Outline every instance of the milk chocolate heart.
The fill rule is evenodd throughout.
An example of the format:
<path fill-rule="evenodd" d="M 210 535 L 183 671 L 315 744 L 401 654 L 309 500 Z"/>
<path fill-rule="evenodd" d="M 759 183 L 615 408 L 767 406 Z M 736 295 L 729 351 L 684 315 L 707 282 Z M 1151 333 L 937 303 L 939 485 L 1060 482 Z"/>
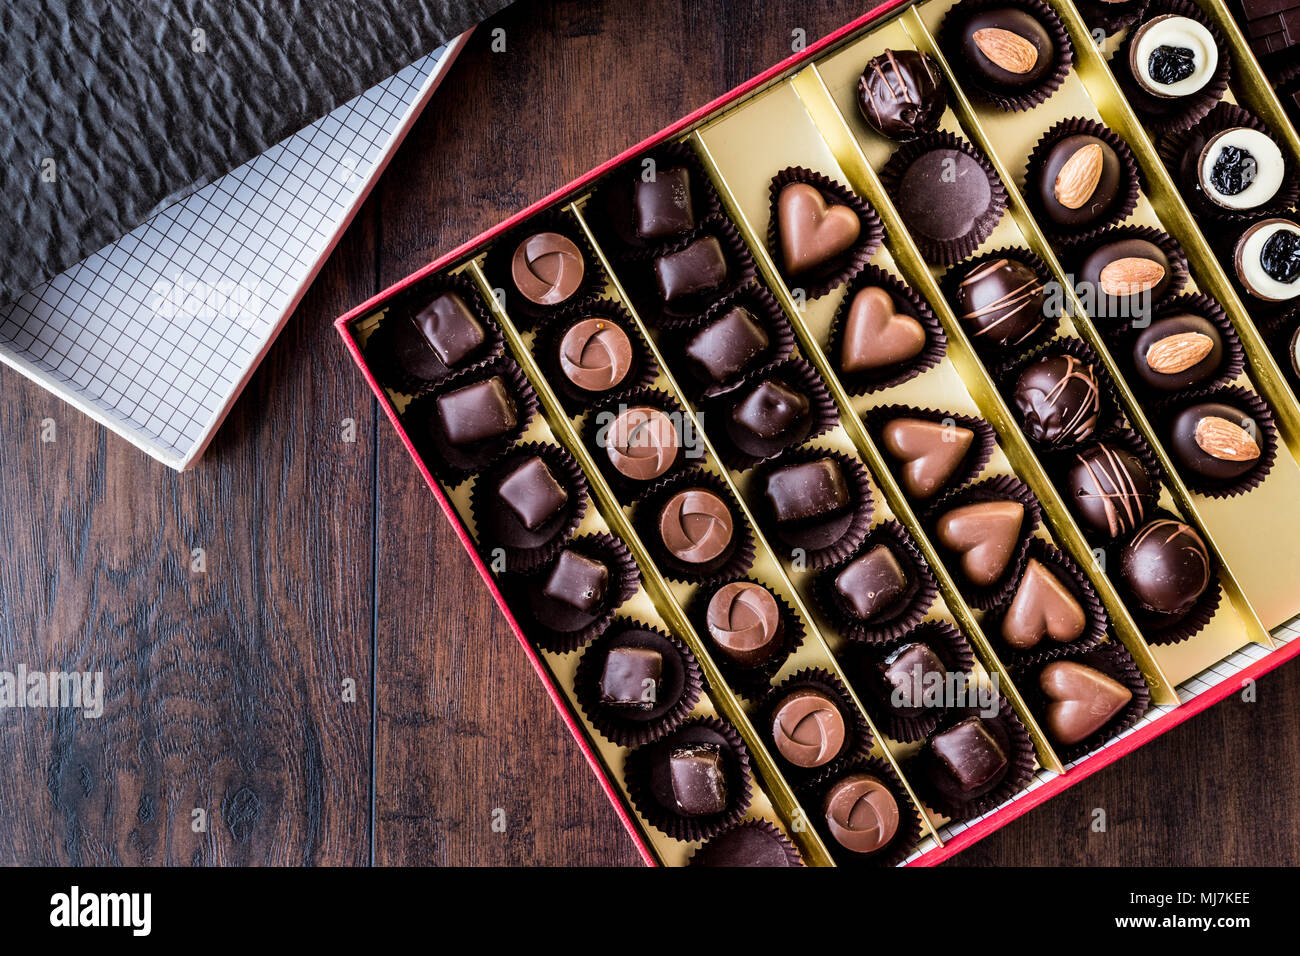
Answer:
<path fill-rule="evenodd" d="M 906 493 L 911 497 L 922 500 L 930 498 L 946 485 L 960 466 L 973 442 L 974 434 L 970 429 L 917 418 L 899 418 L 888 421 L 883 430 L 883 445 L 889 454 L 902 463 L 901 482 Z"/>
<path fill-rule="evenodd" d="M 791 275 L 802 273 L 821 265 L 849 249 L 859 237 L 861 224 L 858 214 L 848 206 L 827 203 L 819 191 L 807 183 L 790 183 L 781 190 L 778 200 L 778 227 L 782 256 L 786 272 Z"/>
<path fill-rule="evenodd" d="M 854 297 L 848 312 L 841 352 L 842 371 L 850 373 L 892 365 L 907 361 L 920 353 L 926 344 L 926 332 L 921 323 L 911 315 L 896 313 L 892 296 L 882 288 L 870 286 L 860 290 Z"/>
<path fill-rule="evenodd" d="M 1099 730 L 1122 710 L 1132 698 L 1132 692 L 1122 684 L 1098 670 L 1072 661 L 1055 661 L 1042 669 L 1039 679 L 1040 688 L 1051 701 L 1047 706 L 1045 725 L 1048 733 L 1060 744 L 1071 745 L 1084 740 Z"/>
<path fill-rule="evenodd" d="M 1059 642 L 1071 642 L 1082 635 L 1087 623 L 1085 612 L 1074 596 L 1054 573 L 1038 560 L 1030 558 L 1013 600 L 1002 621 L 1001 632 L 1008 644 L 1017 649 L 1026 650 L 1036 646 L 1045 636 Z"/>
<path fill-rule="evenodd" d="M 958 507 L 944 514 L 936 526 L 938 540 L 943 546 L 959 554 L 962 572 L 976 586 L 991 586 L 1002 576 L 1015 552 L 1024 516 L 1024 506 L 1014 500 L 979 502 Z"/>

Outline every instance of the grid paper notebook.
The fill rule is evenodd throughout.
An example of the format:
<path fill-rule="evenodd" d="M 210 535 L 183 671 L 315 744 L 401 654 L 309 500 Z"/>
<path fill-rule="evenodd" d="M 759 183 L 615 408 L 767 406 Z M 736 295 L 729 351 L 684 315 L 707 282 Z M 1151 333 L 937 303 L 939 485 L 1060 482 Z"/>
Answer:
<path fill-rule="evenodd" d="M 468 35 L 453 40 L 226 175 L 168 207 L 125 236 L 45 284 L 32 289 L 0 313 L 0 358 L 173 468 L 184 468 L 199 456 L 393 150 Z"/>

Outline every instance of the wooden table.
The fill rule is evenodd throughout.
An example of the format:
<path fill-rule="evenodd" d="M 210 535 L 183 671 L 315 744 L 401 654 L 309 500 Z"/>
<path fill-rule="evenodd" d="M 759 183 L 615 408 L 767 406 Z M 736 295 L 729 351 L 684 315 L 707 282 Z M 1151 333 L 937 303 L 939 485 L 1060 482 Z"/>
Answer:
<path fill-rule="evenodd" d="M 0 864 L 634 864 L 632 847 L 459 545 L 329 325 L 344 310 L 789 53 L 795 29 L 814 39 L 862 12 L 863 4 L 719 0 L 574 2 L 520 2 L 477 32 L 196 469 L 176 475 L 8 369 L 0 373 L 0 668 L 103 670 L 108 704 L 98 721 L 61 709 L 0 713 Z M 1255 704 L 1230 699 L 1017 821 L 958 858 L 963 864 L 1299 863 L 1300 666 L 1262 679 Z M 1109 813 L 1106 834 L 1088 829 L 1097 807 Z M 45 418 L 57 423 L 57 442 L 39 440 Z M 505 52 L 490 49 L 497 28 L 504 30 Z M 356 422 L 356 441 L 342 440 L 347 421 Z M 201 547 L 207 570 L 192 570 Z"/>

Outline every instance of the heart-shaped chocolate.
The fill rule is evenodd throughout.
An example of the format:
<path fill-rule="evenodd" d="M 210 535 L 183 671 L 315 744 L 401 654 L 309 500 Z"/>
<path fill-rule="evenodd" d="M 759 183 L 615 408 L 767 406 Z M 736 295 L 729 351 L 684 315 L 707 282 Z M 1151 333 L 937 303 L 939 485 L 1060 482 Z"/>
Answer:
<path fill-rule="evenodd" d="M 841 370 L 850 373 L 888 366 L 907 361 L 920 353 L 926 345 L 926 332 L 921 323 L 913 316 L 896 312 L 893 300 L 887 291 L 877 286 L 868 286 L 857 292 L 849 308 L 841 351 Z"/>
<path fill-rule="evenodd" d="M 1039 679 L 1040 689 L 1051 700 L 1046 709 L 1045 725 L 1049 734 L 1060 744 L 1071 745 L 1086 739 L 1099 730 L 1122 710 L 1132 698 L 1132 692 L 1122 684 L 1097 669 L 1072 661 L 1054 661 L 1042 669 Z"/>
<path fill-rule="evenodd" d="M 1024 506 L 1017 501 L 1003 500 L 999 501 L 984 501 L 957 507 L 945 513 L 939 520 L 936 527 L 938 540 L 943 546 L 960 555 L 961 567 L 966 577 L 975 585 L 985 587 L 993 585 L 1004 573 L 1015 551 L 1024 517 Z"/>
<path fill-rule="evenodd" d="M 857 212 L 847 206 L 827 203 L 820 191 L 808 184 L 795 182 L 785 186 L 778 196 L 778 227 L 782 257 L 786 272 L 791 275 L 803 273 L 822 265 L 853 246 L 861 233 L 861 222 Z"/>
<path fill-rule="evenodd" d="M 1063 643 L 1073 641 L 1083 634 L 1087 621 L 1084 610 L 1071 592 L 1051 570 L 1038 560 L 1031 558 L 1001 625 L 1002 637 L 1014 648 L 1025 650 L 1035 647 L 1046 636 Z"/>
<path fill-rule="evenodd" d="M 946 485 L 960 466 L 973 442 L 974 432 L 964 427 L 916 418 L 897 418 L 888 422 L 883 429 L 883 445 L 889 454 L 903 464 L 901 472 L 901 482 L 906 493 L 911 497 L 922 500 L 929 499 Z"/>

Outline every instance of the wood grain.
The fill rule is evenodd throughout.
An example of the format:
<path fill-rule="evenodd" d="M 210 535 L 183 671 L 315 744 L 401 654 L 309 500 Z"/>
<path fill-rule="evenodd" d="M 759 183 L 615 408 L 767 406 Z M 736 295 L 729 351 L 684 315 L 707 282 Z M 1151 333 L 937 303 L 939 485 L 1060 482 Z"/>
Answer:
<path fill-rule="evenodd" d="M 451 530 L 329 327 L 336 314 L 790 53 L 795 29 L 812 40 L 864 11 L 854 2 L 572 2 L 517 4 L 477 32 L 195 471 L 176 476 L 9 370 L 0 371 L 0 670 L 18 666 L 105 671 L 107 706 L 97 721 L 63 710 L 1 712 L 0 864 L 635 864 L 632 847 Z M 1293 718 L 1300 668 L 1292 666 L 1261 680 L 1257 703 L 1228 700 L 1025 816 L 958 857 L 957 864 L 1300 863 L 1293 834 L 1300 826 L 1300 729 Z M 56 421 L 58 441 L 39 442 L 40 422 Z M 207 572 L 191 573 L 191 550 L 206 550 Z M 207 833 L 190 828 L 194 808 L 208 811 Z M 1095 807 L 1107 811 L 1106 833 L 1090 831 Z M 342 421 L 358 423 L 355 443 L 341 440 Z M 491 50 L 494 28 L 505 30 L 506 52 Z M 355 680 L 356 702 L 342 700 L 347 679 Z"/>

